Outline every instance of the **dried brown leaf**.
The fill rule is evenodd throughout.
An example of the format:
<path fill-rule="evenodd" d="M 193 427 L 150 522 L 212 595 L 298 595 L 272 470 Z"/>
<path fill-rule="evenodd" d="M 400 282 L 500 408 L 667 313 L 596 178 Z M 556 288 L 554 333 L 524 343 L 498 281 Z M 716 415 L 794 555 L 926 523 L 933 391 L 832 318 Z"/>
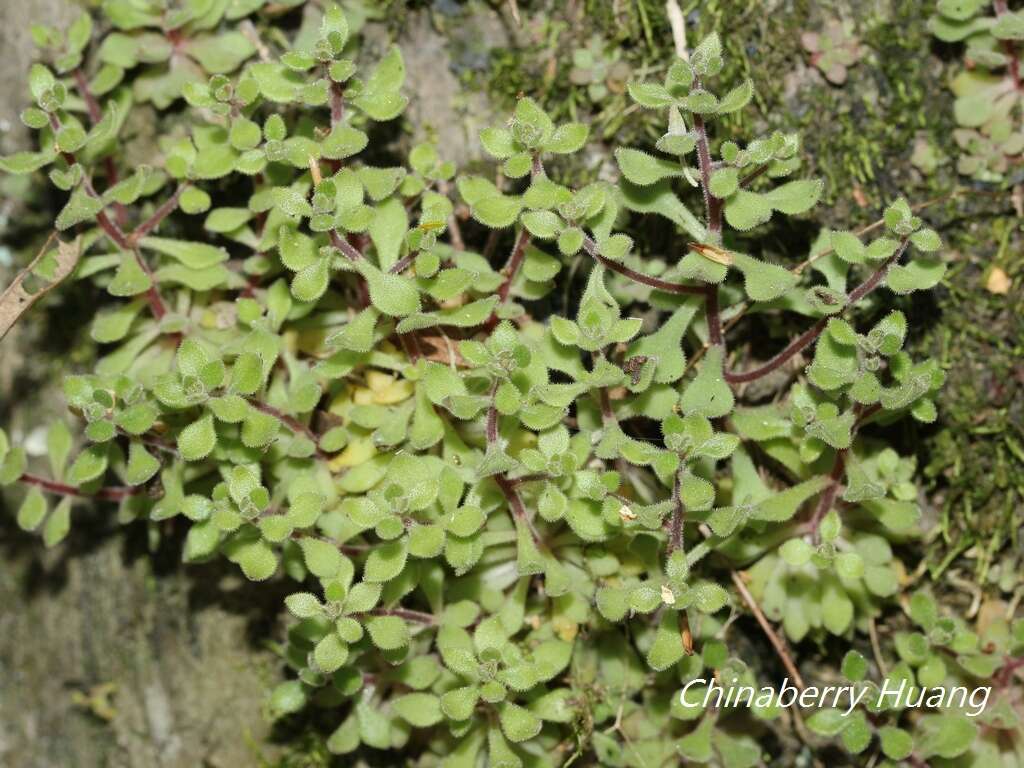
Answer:
<path fill-rule="evenodd" d="M 35 268 L 48 252 L 56 235 L 52 235 L 30 264 L 17 275 L 14 280 L 0 296 L 0 341 L 4 338 L 10 329 L 37 300 L 61 283 L 73 271 L 81 256 L 81 243 L 79 238 L 69 244 L 57 239 L 56 266 L 52 280 L 32 294 L 25 287 L 25 282 Z"/>

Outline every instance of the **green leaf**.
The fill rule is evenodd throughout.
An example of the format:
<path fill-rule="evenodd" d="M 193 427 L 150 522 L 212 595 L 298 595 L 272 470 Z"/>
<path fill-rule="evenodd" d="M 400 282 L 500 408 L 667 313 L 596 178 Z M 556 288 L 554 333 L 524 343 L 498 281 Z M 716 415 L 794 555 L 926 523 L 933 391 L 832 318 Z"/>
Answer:
<path fill-rule="evenodd" d="M 917 231 L 910 236 L 911 243 L 919 250 L 923 252 L 933 252 L 939 250 L 942 246 L 941 238 L 935 230 L 929 228 L 925 228 Z"/>
<path fill-rule="evenodd" d="M 316 596 L 310 593 L 295 593 L 286 597 L 285 602 L 287 609 L 296 617 L 301 619 L 312 618 L 323 614 L 323 608 Z"/>
<path fill-rule="evenodd" d="M 780 266 L 767 263 L 741 253 L 733 253 L 734 265 L 743 273 L 745 290 L 750 299 L 754 301 L 771 301 L 780 297 L 797 284 L 799 280 L 799 276 Z"/>
<path fill-rule="evenodd" d="M 472 714 L 479 699 L 479 689 L 474 685 L 470 685 L 448 691 L 440 697 L 441 710 L 447 718 L 457 721 L 467 720 Z"/>
<path fill-rule="evenodd" d="M 397 714 L 412 725 L 419 728 L 426 728 L 437 724 L 443 717 L 439 697 L 428 693 L 417 693 L 413 692 L 400 696 L 392 700 L 392 707 Z"/>
<path fill-rule="evenodd" d="M 811 716 L 807 718 L 806 723 L 810 730 L 820 735 L 827 736 L 833 736 L 839 733 L 846 726 L 846 721 L 841 710 L 832 708 L 817 710 Z"/>
<path fill-rule="evenodd" d="M 418 312 L 421 308 L 419 292 L 414 282 L 403 276 L 382 272 L 364 259 L 354 263 L 356 268 L 366 279 L 372 304 L 384 314 L 396 317 L 402 317 Z"/>
<path fill-rule="evenodd" d="M 509 157 L 515 153 L 516 149 L 512 135 L 509 131 L 502 128 L 489 127 L 481 130 L 479 136 L 481 144 L 486 152 L 495 158 L 503 160 Z"/>
<path fill-rule="evenodd" d="M 81 223 L 95 218 L 104 207 L 102 201 L 89 195 L 85 190 L 80 187 L 74 190 L 65 206 L 58 215 L 54 225 L 62 231 Z"/>
<path fill-rule="evenodd" d="M 584 146 L 589 134 L 589 127 L 581 123 L 567 123 L 557 127 L 543 148 L 545 151 L 557 154 L 568 154 L 576 152 Z"/>
<path fill-rule="evenodd" d="M 699 415 L 711 418 L 718 418 L 731 412 L 735 402 L 731 388 L 725 381 L 722 368 L 724 351 L 719 344 L 709 347 L 694 379 L 685 387 L 679 401 L 682 412 L 687 415 Z"/>
<path fill-rule="evenodd" d="M 712 718 L 704 718 L 696 728 L 677 742 L 677 750 L 685 759 L 701 763 L 708 763 L 713 758 L 712 736 L 714 729 L 714 723 Z"/>
<path fill-rule="evenodd" d="M 373 583 L 387 582 L 397 577 L 405 566 L 408 552 L 408 544 L 405 538 L 398 540 L 375 545 L 367 559 L 364 569 L 364 580 Z"/>
<path fill-rule="evenodd" d="M 678 623 L 678 613 L 674 611 L 664 611 L 654 637 L 654 641 L 647 654 L 647 663 L 654 671 L 661 671 L 667 669 L 679 661 L 685 654 Z"/>
<path fill-rule="evenodd" d="M 743 231 L 749 230 L 770 220 L 772 213 L 772 207 L 765 195 L 745 190 L 739 190 L 727 199 L 725 206 L 725 217 L 728 224 L 734 228 Z"/>
<path fill-rule="evenodd" d="M 222 263 L 228 259 L 228 253 L 224 248 L 216 247 L 205 243 L 185 241 L 155 237 L 148 237 L 140 239 L 140 245 L 144 248 L 172 257 L 189 268 L 198 270 Z"/>
<path fill-rule="evenodd" d="M 948 759 L 953 759 L 967 752 L 977 737 L 978 726 L 964 715 L 955 712 L 929 716 L 922 718 L 919 731 L 920 736 L 915 739 L 915 747 L 922 758 L 938 757 Z"/>
<path fill-rule="evenodd" d="M 326 541 L 304 537 L 299 542 L 306 566 L 313 575 L 322 579 L 329 579 L 336 576 L 346 563 L 346 560 L 337 547 Z"/>
<path fill-rule="evenodd" d="M 503 702 L 499 709 L 499 719 L 502 731 L 509 740 L 516 743 L 523 742 L 533 738 L 541 731 L 542 721 L 532 712 L 511 702 Z"/>
<path fill-rule="evenodd" d="M 72 435 L 66 424 L 63 420 L 58 420 L 51 425 L 47 432 L 47 453 L 54 478 L 58 480 L 62 479 L 73 442 Z M 0 450 L 0 461 L 3 461 L 3 450 Z"/>
<path fill-rule="evenodd" d="M 182 458 L 187 461 L 199 461 L 206 458 L 212 451 L 216 444 L 216 432 L 214 426 L 214 420 L 212 414 L 207 414 L 183 429 L 179 435 L 177 441 L 178 448 Z"/>
<path fill-rule="evenodd" d="M 108 448 L 105 444 L 89 446 L 79 454 L 68 470 L 67 481 L 74 486 L 78 486 L 96 479 L 103 475 L 107 468 L 108 462 Z"/>
<path fill-rule="evenodd" d="M 405 621 L 396 616 L 375 616 L 366 623 L 367 630 L 374 645 L 383 650 L 396 650 L 409 644 L 410 637 L 409 628 Z"/>
<path fill-rule="evenodd" d="M 617 148 L 614 153 L 622 174 L 628 181 L 641 186 L 648 186 L 666 178 L 678 177 L 683 175 L 682 169 L 678 162 L 656 157 L 640 150 L 625 148 Z"/>
<path fill-rule="evenodd" d="M 476 220 L 488 227 L 497 229 L 511 226 L 516 220 L 523 207 L 523 200 L 518 197 L 506 196 L 498 194 L 481 199 L 472 205 L 472 214 Z"/>
<path fill-rule="evenodd" d="M 231 390 L 243 394 L 254 394 L 262 387 L 264 376 L 264 363 L 260 355 L 256 352 L 243 352 L 236 360 L 232 369 L 231 382 Z"/>
<path fill-rule="evenodd" d="M 408 214 L 401 200 L 395 197 L 385 201 L 374 209 L 368 232 L 377 250 L 378 258 L 378 266 L 385 270 L 390 268 L 398 259 L 402 244 L 404 242 L 408 227 Z"/>
<path fill-rule="evenodd" d="M 395 118 L 403 111 L 409 99 L 398 92 L 405 80 L 405 66 L 400 49 L 396 46 L 392 46 L 386 55 L 378 64 L 367 80 L 360 95 L 353 99 L 352 103 L 374 120 L 387 121 Z"/>
<path fill-rule="evenodd" d="M 809 562 L 814 550 L 807 542 L 802 539 L 788 539 L 779 549 L 779 556 L 789 565 L 795 567 L 799 567 L 804 565 Z"/>
<path fill-rule="evenodd" d="M 333 673 L 344 665 L 349 655 L 348 646 L 336 633 L 330 633 L 320 640 L 314 648 L 313 657 L 316 665 L 319 670 L 327 674 Z"/>
<path fill-rule="evenodd" d="M 322 156 L 327 159 L 338 160 L 345 159 L 362 151 L 368 144 L 369 140 L 367 134 L 345 123 L 341 123 L 333 127 L 331 131 L 321 144 L 320 149 Z"/>
<path fill-rule="evenodd" d="M 794 180 L 781 185 L 767 192 L 764 196 L 769 205 L 775 210 L 790 215 L 803 213 L 816 205 L 823 191 L 823 182 L 819 180 Z"/>
<path fill-rule="evenodd" d="M 866 258 L 866 248 L 859 238 L 855 234 L 848 232 L 836 231 L 831 234 L 831 245 L 836 254 L 844 261 L 853 264 L 861 264 L 865 262 Z"/>
<path fill-rule="evenodd" d="M 368 352 L 372 349 L 374 340 L 374 332 L 379 316 L 378 310 L 371 306 L 363 310 L 337 332 L 328 338 L 327 343 L 331 345 L 336 345 L 342 348 L 356 352 Z"/>
<path fill-rule="evenodd" d="M 657 184 L 645 187 L 625 182 L 621 184 L 622 201 L 625 207 L 632 211 L 644 213 L 655 213 L 664 217 L 677 224 L 687 232 L 690 237 L 699 242 L 703 242 L 708 238 L 704 226 L 674 193 L 668 180 L 664 180 Z"/>
<path fill-rule="evenodd" d="M 738 170 L 732 167 L 725 167 L 713 170 L 710 180 L 709 187 L 711 194 L 719 198 L 726 198 L 733 194 L 738 188 L 739 179 Z"/>
<path fill-rule="evenodd" d="M 922 257 L 913 260 L 905 266 L 899 265 L 893 265 L 890 269 L 886 278 L 886 286 L 896 294 L 907 294 L 914 291 L 931 289 L 940 282 L 946 271 L 946 266 L 940 260 Z"/>
<path fill-rule="evenodd" d="M 801 505 L 808 499 L 820 492 L 830 481 L 826 476 L 817 476 L 782 491 L 759 503 L 752 514 L 753 519 L 777 522 L 783 522 L 792 518 Z"/>
<path fill-rule="evenodd" d="M 214 35 L 199 35 L 185 42 L 184 49 L 210 74 L 231 73 L 256 52 L 256 48 L 246 35 L 239 31 L 225 31 Z"/>
<path fill-rule="evenodd" d="M 681 348 L 682 339 L 697 310 L 696 303 L 690 303 L 679 307 L 660 327 L 655 333 L 639 338 L 631 344 L 627 351 L 627 358 L 641 356 L 655 359 L 654 382 L 662 384 L 672 383 L 682 377 L 686 367 L 686 358 Z"/>
<path fill-rule="evenodd" d="M 6 435 L 0 429 L 0 486 L 5 486 L 17 482 L 26 469 L 27 461 L 24 449 L 20 447 L 7 450 Z"/>
<path fill-rule="evenodd" d="M 656 109 L 666 107 L 673 103 L 674 99 L 667 89 L 661 85 L 653 83 L 629 83 L 627 87 L 630 97 L 641 106 L 650 109 Z"/>
<path fill-rule="evenodd" d="M 49 509 L 47 500 L 40 488 L 36 486 L 31 486 L 23 502 L 18 510 L 16 518 L 18 526 L 24 531 L 33 531 L 41 524 Z"/>
<path fill-rule="evenodd" d="M 737 111 L 746 106 L 752 98 L 754 90 L 753 81 L 748 78 L 741 85 L 734 88 L 727 93 L 719 102 L 717 112 L 720 114 L 725 114 Z"/>
<path fill-rule="evenodd" d="M 68 535 L 70 528 L 71 497 L 64 497 L 46 520 L 43 530 L 43 540 L 46 547 L 51 548 L 61 542 Z"/>
<path fill-rule="evenodd" d="M 128 461 L 125 471 L 125 480 L 131 485 L 141 485 L 149 481 L 160 469 L 160 462 L 147 451 L 141 442 L 133 440 L 130 444 Z"/>
<path fill-rule="evenodd" d="M 56 159 L 57 152 L 53 149 L 36 152 L 19 152 L 8 156 L 0 157 L 0 168 L 3 172 L 18 175 L 23 175 L 31 173 L 47 165 Z"/>
<path fill-rule="evenodd" d="M 552 211 L 530 211 L 522 215 L 522 224 L 534 237 L 545 239 L 552 239 L 556 237 L 564 225 L 560 217 Z"/>
<path fill-rule="evenodd" d="M 914 744 L 911 735 L 902 729 L 891 726 L 884 726 L 878 731 L 882 752 L 890 759 L 899 761 L 908 758 L 912 752 Z"/>
<path fill-rule="evenodd" d="M 299 680 L 291 680 L 278 685 L 271 694 L 269 701 L 269 705 L 271 712 L 278 716 L 290 714 L 300 711 L 305 706 L 307 699 L 306 689 Z"/>
<path fill-rule="evenodd" d="M 327 259 L 319 259 L 312 264 L 297 272 L 291 283 L 291 293 L 298 300 L 304 302 L 315 302 L 326 293 L 330 279 L 329 264 Z"/>
<path fill-rule="evenodd" d="M 701 612 L 709 614 L 717 612 L 728 603 L 728 594 L 724 588 L 714 582 L 703 580 L 694 585 L 691 591 L 695 607 Z"/>

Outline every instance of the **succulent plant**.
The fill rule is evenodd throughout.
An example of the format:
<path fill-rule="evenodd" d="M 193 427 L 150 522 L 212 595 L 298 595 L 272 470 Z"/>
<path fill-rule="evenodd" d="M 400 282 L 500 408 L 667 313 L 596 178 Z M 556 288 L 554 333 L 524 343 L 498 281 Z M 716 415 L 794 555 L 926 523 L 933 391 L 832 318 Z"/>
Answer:
<path fill-rule="evenodd" d="M 1021 85 L 1020 47 L 1024 38 L 1024 14 L 1009 10 L 1006 0 L 940 0 L 936 6 L 936 12 L 929 20 L 929 27 L 934 35 L 944 42 L 961 42 L 965 44 L 964 67 L 952 78 L 950 86 L 955 98 L 953 113 L 959 127 L 953 134 L 962 152 L 957 162 L 958 173 L 982 181 L 994 182 L 1004 179 L 1019 162 L 1024 149 L 1024 92 Z"/>
<path fill-rule="evenodd" d="M 32 67 L 26 124 L 39 131 L 39 149 L 1 159 L 8 173 L 47 171 L 66 200 L 54 223 L 61 239 L 32 266 L 52 287 L 70 273 L 99 305 L 89 331 L 102 352 L 93 369 L 68 376 L 63 386 L 74 428 L 59 420 L 48 432 L 49 473 L 40 474 L 0 430 L 0 484 L 26 487 L 17 524 L 58 546 L 82 505 L 115 506 L 118 521 L 182 526 L 186 562 L 225 557 L 253 582 L 288 580 L 286 641 L 279 650 L 288 677 L 270 693 L 270 712 L 281 717 L 315 704 L 333 718 L 329 751 L 388 750 L 390 764 L 465 766 L 670 765 L 682 760 L 743 768 L 795 753 L 762 735 L 778 727 L 779 707 L 754 707 L 729 717 L 680 693 L 699 681 L 772 683 L 774 672 L 747 650 L 756 642 L 804 689 L 800 670 L 774 622 L 795 642 L 813 639 L 827 675 L 881 688 L 895 677 L 945 689 L 992 674 L 998 688 L 982 736 L 970 714 L 862 704 L 846 714 L 825 708 L 806 719 L 811 732 L 873 759 L 947 765 L 1008 763 L 1022 752 L 1014 682 L 1024 648 L 1024 622 L 1001 618 L 976 632 L 909 590 L 899 544 L 922 533 L 913 466 L 875 428 L 906 417 L 931 423 L 943 369 L 905 351 L 908 317 L 879 303 L 880 288 L 898 296 L 934 288 L 945 272 L 939 235 L 900 197 L 862 234 L 827 229 L 804 261 L 775 259 L 764 224 L 813 209 L 823 182 L 803 177 L 799 136 L 774 131 L 746 142 L 715 141 L 709 126 L 749 104 L 753 82 L 717 85 L 724 49 L 715 33 L 669 63 L 660 82 L 630 82 L 629 97 L 663 123 L 655 146 L 615 149 L 621 179 L 568 186 L 550 160 L 582 151 L 590 129 L 578 121 L 556 125 L 540 105 L 523 96 L 506 122 L 480 132 L 500 175 L 462 174 L 429 142 L 401 152 L 376 127 L 403 114 L 405 65 L 397 46 L 357 66 L 346 15 L 333 3 L 192 0 L 174 8 L 133 0 L 107 0 L 97 25 L 84 14 L 66 35 L 40 34 L 47 62 Z M 736 342 L 735 324 L 785 314 L 806 317 L 807 328 L 772 354 Z M 917 627 L 892 638 L 899 664 L 869 663 L 856 652 L 885 611 L 897 618 L 904 602 Z M 152 166 L 132 167 L 122 138 L 136 109 L 162 116 Z M 634 235 L 656 218 L 675 228 L 672 253 L 659 264 Z M 571 302 L 544 302 L 555 288 L 575 291 L 570 260 L 590 269 Z M 11 323 L 24 311 L 19 282 L 0 308 Z M 774 375 L 786 380 L 769 403 L 756 387 Z M 509 245 L 503 265 L 488 259 L 487 241 Z"/>
<path fill-rule="evenodd" d="M 612 47 L 599 35 L 595 34 L 590 38 L 585 47 L 575 49 L 572 54 L 572 68 L 569 74 L 570 83 L 579 86 L 586 86 L 588 96 L 595 104 L 604 101 L 609 93 L 623 94 L 632 73 L 632 67 L 623 59 L 621 50 L 617 47 Z"/>
<path fill-rule="evenodd" d="M 859 39 L 855 36 L 852 22 L 833 19 L 827 22 L 820 32 L 807 31 L 802 33 L 800 38 L 802 46 L 810 55 L 810 63 L 822 73 L 828 81 L 836 85 L 841 85 L 846 82 L 849 68 L 855 65 L 863 56 L 863 50 Z"/>

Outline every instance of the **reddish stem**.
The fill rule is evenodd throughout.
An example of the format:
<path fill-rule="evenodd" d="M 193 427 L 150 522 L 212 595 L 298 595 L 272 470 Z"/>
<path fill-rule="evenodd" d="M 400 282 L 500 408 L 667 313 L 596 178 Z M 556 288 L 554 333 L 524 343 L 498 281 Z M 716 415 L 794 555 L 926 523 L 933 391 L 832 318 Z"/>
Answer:
<path fill-rule="evenodd" d="M 761 378 L 776 370 L 811 343 L 821 334 L 828 322 L 828 317 L 823 317 L 809 329 L 788 344 L 785 348 L 766 363 L 754 369 L 740 373 L 726 371 L 724 377 L 727 382 L 735 384 L 744 383 Z"/>
<path fill-rule="evenodd" d="M 189 182 L 185 181 L 178 185 L 171 197 L 155 210 L 151 217 L 141 224 L 128 236 L 128 240 L 132 245 L 136 244 L 153 230 L 169 215 L 177 208 L 182 194 L 189 186 Z"/>
<path fill-rule="evenodd" d="M 344 99 L 341 85 L 337 83 L 332 83 L 331 88 L 331 122 L 332 128 L 341 123 L 344 118 Z"/>
<path fill-rule="evenodd" d="M 251 398 L 247 401 L 257 410 L 274 417 L 290 429 L 293 433 L 301 434 L 311 440 L 316 448 L 316 455 L 321 459 L 326 460 L 330 458 L 319 446 L 319 438 L 311 429 L 296 418 L 264 402 Z"/>
<path fill-rule="evenodd" d="M 605 267 L 622 275 L 636 282 L 667 293 L 681 294 L 704 295 L 708 293 L 708 285 L 693 285 L 674 283 L 636 271 L 627 266 L 601 255 L 598 251 L 595 241 L 589 237 L 584 237 L 584 250 Z"/>
<path fill-rule="evenodd" d="M 36 486 L 48 492 L 64 496 L 69 496 L 81 498 L 92 498 L 100 500 L 117 501 L 142 493 L 144 489 L 140 486 L 136 487 L 126 486 L 113 486 L 101 488 L 94 492 L 88 493 L 82 491 L 76 487 L 24 472 L 18 480 L 23 483 Z"/>
<path fill-rule="evenodd" d="M 426 625 L 437 625 L 437 620 L 434 615 L 409 609 L 399 608 L 376 608 L 363 613 L 363 615 L 376 616 L 391 616 Z"/>
<path fill-rule="evenodd" d="M 523 522 L 535 543 L 540 544 L 541 538 L 525 508 L 513 482 L 503 472 L 494 476 L 495 481 L 505 497 L 514 517 Z"/>
<path fill-rule="evenodd" d="M 490 392 L 491 404 L 488 410 L 485 433 L 488 446 L 496 446 L 499 438 L 498 419 L 498 411 L 494 404 L 494 399 L 498 384 L 495 380 Z"/>
<path fill-rule="evenodd" d="M 400 274 L 410 267 L 415 260 L 419 252 L 415 251 L 410 253 L 394 264 L 389 270 L 390 273 L 395 274 Z"/>
<path fill-rule="evenodd" d="M 705 124 L 701 115 L 693 114 L 694 128 L 697 139 L 697 146 L 698 160 L 701 176 L 701 183 L 707 214 L 708 230 L 714 241 L 720 240 L 722 225 L 722 200 L 711 193 L 710 184 L 712 165 L 706 128 Z"/>
<path fill-rule="evenodd" d="M 680 485 L 681 481 L 680 472 L 676 472 L 674 479 L 672 494 L 673 508 L 667 554 L 671 555 L 674 551 L 683 549 L 684 544 L 683 531 L 683 524 L 685 512 L 685 508 L 681 498 Z"/>
<path fill-rule="evenodd" d="M 706 316 L 709 334 L 709 341 L 711 345 L 724 345 L 724 339 L 718 297 L 718 285 L 709 285 L 705 296 Z"/>
<path fill-rule="evenodd" d="M 831 315 L 821 318 L 810 328 L 787 345 L 783 350 L 759 367 L 740 373 L 726 371 L 724 377 L 727 382 L 737 384 L 753 381 L 763 377 L 778 369 L 787 361 L 809 345 L 823 332 Z M 907 248 L 908 239 L 904 238 L 895 253 L 891 256 L 867 279 L 847 295 L 846 308 L 851 307 L 878 287 L 886 276 L 891 266 L 898 261 Z"/>
<path fill-rule="evenodd" d="M 141 269 L 150 279 L 152 284 L 147 292 L 147 296 L 154 316 L 158 321 L 166 314 L 166 307 L 156 288 L 156 279 L 148 265 L 143 259 L 141 255 L 117 224 L 110 220 L 105 211 L 101 209 L 96 216 L 99 226 L 119 249 L 132 252 Z M 87 194 L 97 200 L 102 199 L 95 189 L 88 174 L 83 169 L 82 184 Z M 57 116 L 51 112 L 50 117 L 51 128 L 55 133 L 60 130 L 61 126 Z M 74 153 L 62 152 L 62 157 L 69 166 L 74 165 L 77 161 Z"/>
<path fill-rule="evenodd" d="M 363 258 L 362 253 L 357 249 L 345 238 L 341 236 L 337 230 L 331 230 L 329 235 L 332 245 L 344 254 L 348 258 L 352 261 L 357 261 Z"/>
<path fill-rule="evenodd" d="M 1013 677 L 1017 670 L 1024 667 L 1024 656 L 1014 658 L 1008 657 L 1003 665 L 997 672 L 993 680 L 997 688 L 1007 688 L 1012 681 Z"/>
<path fill-rule="evenodd" d="M 520 231 L 510 256 L 509 260 L 504 269 L 506 276 L 498 291 L 499 304 L 503 304 L 508 298 L 512 284 L 524 260 L 526 250 L 531 240 L 531 234 L 524 228 Z"/>
<path fill-rule="evenodd" d="M 80 68 L 76 68 L 73 73 L 77 88 L 85 103 L 91 124 L 96 125 L 102 118 L 102 110 L 97 100 L 92 92 L 85 74 Z M 116 166 L 112 157 L 108 155 L 104 160 L 108 185 L 112 187 L 118 183 L 119 177 Z M 127 211 L 124 205 L 114 202 L 114 209 L 119 225 L 123 228 L 127 223 Z"/>
<path fill-rule="evenodd" d="M 819 530 L 821 521 L 834 504 L 841 487 L 841 481 L 845 468 L 845 461 L 847 449 L 840 449 L 836 453 L 832 469 L 829 475 L 829 483 L 821 495 L 809 522 L 812 535 L 817 544 L 819 538 Z"/>

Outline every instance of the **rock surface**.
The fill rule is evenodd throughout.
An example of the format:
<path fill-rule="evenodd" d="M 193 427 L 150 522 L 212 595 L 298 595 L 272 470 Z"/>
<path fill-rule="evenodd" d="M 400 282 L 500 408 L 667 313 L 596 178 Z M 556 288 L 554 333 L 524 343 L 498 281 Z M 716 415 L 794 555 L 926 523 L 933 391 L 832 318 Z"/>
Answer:
<path fill-rule="evenodd" d="M 278 681 L 279 668 L 264 646 L 283 597 L 245 588 L 235 573 L 214 567 L 184 568 L 177 564 L 180 542 L 172 536 L 155 558 L 148 553 L 145 528 L 117 529 L 114 508 L 77 507 L 72 537 L 56 551 L 45 553 L 37 537 L 21 534 L 0 497 L 0 727 L 0 764 L 6 768 L 232 768 L 258 764 L 270 727 L 261 710 L 268 690 Z M 63 407 L 58 388 L 61 367 L 70 363 L 44 345 L 69 332 L 42 310 L 17 326 L 0 346 L 0 406 L 4 427 L 16 437 L 38 442 L 38 426 Z M 4 76 L 0 81 L 0 151 L 7 153 L 25 146 L 29 136 L 17 117 L 28 96 L 24 77 L 34 49 L 27 31 L 32 21 L 64 26 L 77 12 L 69 0 L 9 0 L 0 4 L 0 50 L 5 51 Z M 6 285 L 12 273 L 0 263 L 0 285 Z M 9 508 L 18 500 L 16 491 L 6 494 Z"/>

